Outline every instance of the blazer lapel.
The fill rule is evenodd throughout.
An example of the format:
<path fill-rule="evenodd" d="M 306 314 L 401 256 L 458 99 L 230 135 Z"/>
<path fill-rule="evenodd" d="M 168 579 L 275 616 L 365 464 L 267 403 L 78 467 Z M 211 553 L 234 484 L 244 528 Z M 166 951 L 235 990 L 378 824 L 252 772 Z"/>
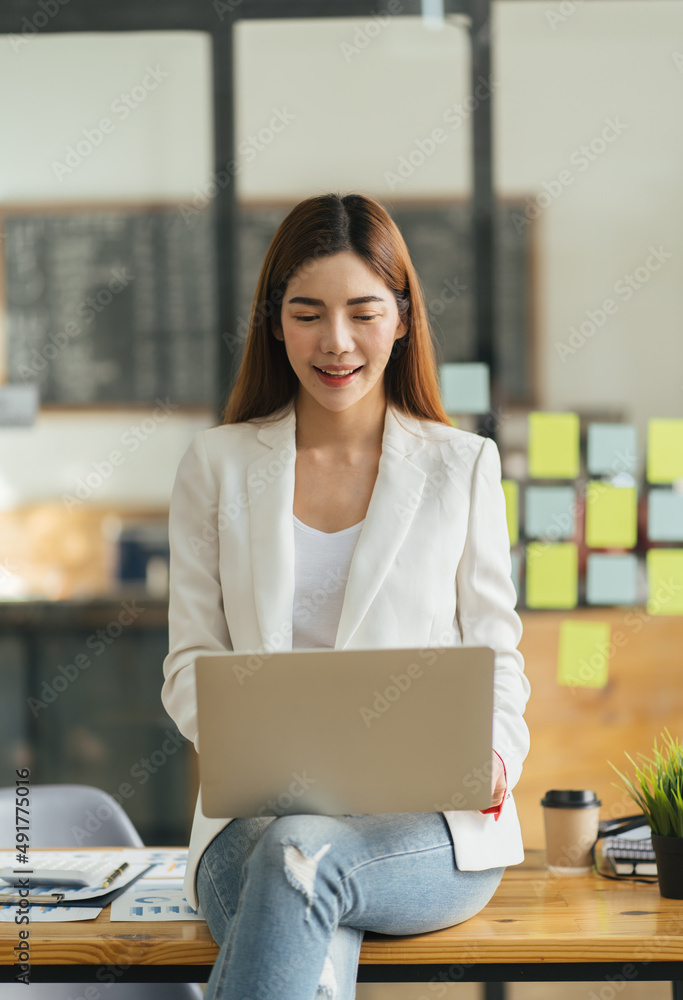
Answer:
<path fill-rule="evenodd" d="M 420 442 L 400 426 L 391 407 L 387 406 L 381 454 L 377 476 L 366 515 L 350 565 L 344 600 L 334 648 L 345 648 L 365 617 L 384 580 L 395 561 L 398 550 L 409 532 L 426 478 L 426 473 L 406 457 L 411 451 L 420 446 Z"/>
<path fill-rule="evenodd" d="M 292 649 L 292 616 L 294 596 L 294 543 L 293 510 L 296 452 L 296 419 L 294 405 L 290 405 L 280 419 L 258 430 L 257 438 L 269 448 L 248 465 L 249 525 L 255 605 L 264 648 L 269 651 Z M 425 471 L 407 458 L 410 453 L 422 447 L 422 442 L 399 424 L 394 408 L 387 405 L 378 473 L 366 515 L 351 562 L 334 648 L 344 648 L 366 615 L 410 528 L 426 479 Z M 400 421 L 415 428 L 417 421 L 400 412 Z"/>
<path fill-rule="evenodd" d="M 292 649 L 292 618 L 294 594 L 294 550 L 293 507 L 296 452 L 295 436 L 296 418 L 292 402 L 282 418 L 259 429 L 256 437 L 268 448 L 249 464 L 247 478 L 250 544 L 251 548 L 253 595 L 264 648 L 269 651 Z"/>

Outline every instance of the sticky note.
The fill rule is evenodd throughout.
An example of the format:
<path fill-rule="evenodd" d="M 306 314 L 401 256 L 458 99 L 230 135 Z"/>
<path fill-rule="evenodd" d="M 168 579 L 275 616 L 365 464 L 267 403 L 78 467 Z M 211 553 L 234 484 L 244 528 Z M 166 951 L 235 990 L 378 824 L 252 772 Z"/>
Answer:
<path fill-rule="evenodd" d="M 529 418 L 528 470 L 530 478 L 559 478 L 572 479 L 579 475 L 579 416 L 573 413 L 561 413 L 531 412 Z"/>
<path fill-rule="evenodd" d="M 587 557 L 586 580 L 586 602 L 592 605 L 635 605 L 638 601 L 637 573 L 638 563 L 637 555 L 630 553 L 608 554 L 604 553 L 590 553 Z"/>
<path fill-rule="evenodd" d="M 625 472 L 635 475 L 637 464 L 637 433 L 635 425 L 616 423 L 596 423 L 588 424 L 587 439 L 587 469 L 590 475 L 617 475 Z"/>
<path fill-rule="evenodd" d="M 674 490 L 664 489 L 655 489 L 648 492 L 648 526 L 647 530 L 648 538 L 653 541 L 683 541 L 683 493 Z"/>
<path fill-rule="evenodd" d="M 515 545 L 518 541 L 519 535 L 519 490 L 517 481 L 506 479 L 501 480 L 505 497 L 506 507 L 506 513 L 509 536 L 511 545 Z"/>
<path fill-rule="evenodd" d="M 521 581 L 521 566 L 522 556 L 520 550 L 511 550 L 510 554 L 511 558 L 511 575 L 517 596 L 519 602 Z"/>
<path fill-rule="evenodd" d="M 652 483 L 668 484 L 679 478 L 683 479 L 683 419 L 649 419 L 648 424 L 647 467 L 647 480 Z"/>
<path fill-rule="evenodd" d="M 458 427 L 458 421 L 454 419 L 455 418 L 449 416 L 449 420 L 451 425 L 454 427 Z"/>
<path fill-rule="evenodd" d="M 649 549 L 646 556 L 647 560 L 648 592 L 647 609 L 650 614 L 657 615 L 683 615 L 683 549 Z"/>
<path fill-rule="evenodd" d="M 575 528 L 576 493 L 574 487 L 562 486 L 527 486 L 525 490 L 525 517 L 524 530 L 527 537 L 534 538 L 542 537 L 548 541 L 573 537 Z"/>
<path fill-rule="evenodd" d="M 543 542 L 530 542 L 526 548 L 526 605 L 530 608 L 547 608 L 566 609 L 575 607 L 578 599 L 578 552 L 576 544 L 570 542 L 547 544 Z"/>
<path fill-rule="evenodd" d="M 609 623 L 601 622 L 583 622 L 571 620 L 561 622 L 558 653 L 557 682 L 562 685 L 601 688 L 607 685 L 610 650 L 611 631 Z"/>
<path fill-rule="evenodd" d="M 487 413 L 490 409 L 490 374 L 488 365 L 481 363 L 444 363 L 439 366 L 440 389 L 443 406 L 448 414 L 476 414 Z"/>
<path fill-rule="evenodd" d="M 594 548 L 633 548 L 637 540 L 637 491 L 635 487 L 621 487 L 599 481 L 589 481 L 586 486 L 586 514 L 585 539 L 588 546 Z"/>

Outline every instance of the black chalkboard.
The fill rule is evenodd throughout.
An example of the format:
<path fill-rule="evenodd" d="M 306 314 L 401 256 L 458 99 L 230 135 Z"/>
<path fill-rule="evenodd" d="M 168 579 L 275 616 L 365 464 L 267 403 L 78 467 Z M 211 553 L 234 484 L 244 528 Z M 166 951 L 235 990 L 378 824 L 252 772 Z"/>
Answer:
<path fill-rule="evenodd" d="M 471 240 L 471 209 L 468 203 L 397 204 L 387 209 L 401 230 L 423 287 L 430 323 L 440 348 L 437 360 L 445 362 L 467 362 L 476 360 L 472 247 Z M 503 390 L 508 402 L 529 403 L 533 398 L 531 379 L 531 224 L 518 225 L 520 217 L 525 220 L 523 203 L 507 201 L 498 205 L 495 228 L 496 248 L 496 344 Z M 243 203 L 239 208 L 239 316 L 249 317 L 258 274 L 268 246 L 278 226 L 292 208 L 291 204 L 264 205 Z M 238 340 L 243 344 L 247 324 L 241 322 Z"/>
<path fill-rule="evenodd" d="M 217 334 L 214 248 L 211 212 L 203 211 L 188 225 L 176 206 L 88 208 L 62 210 L 6 211 L 3 218 L 8 380 L 13 383 L 38 384 L 42 405 L 150 404 L 160 397 L 181 405 L 214 407 L 217 397 Z"/>
<path fill-rule="evenodd" d="M 39 386 L 41 404 L 76 405 L 146 404 L 167 396 L 173 404 L 215 408 L 220 389 L 216 382 L 218 347 L 213 218 L 208 207 L 187 223 L 176 206 L 9 212 L 0 217 L 4 237 L 8 381 Z M 423 287 L 429 318 L 439 346 L 439 362 L 476 361 L 470 205 L 449 203 L 397 204 L 391 211 L 404 236 Z M 531 303 L 530 298 L 530 226 L 516 227 L 513 216 L 523 217 L 523 205 L 509 202 L 499 205 L 496 226 L 497 348 L 504 392 L 508 402 L 530 402 L 534 396 L 530 378 Z M 238 206 L 238 324 L 221 346 L 241 357 L 259 271 L 272 236 L 292 204 L 263 205 L 244 203 Z"/>

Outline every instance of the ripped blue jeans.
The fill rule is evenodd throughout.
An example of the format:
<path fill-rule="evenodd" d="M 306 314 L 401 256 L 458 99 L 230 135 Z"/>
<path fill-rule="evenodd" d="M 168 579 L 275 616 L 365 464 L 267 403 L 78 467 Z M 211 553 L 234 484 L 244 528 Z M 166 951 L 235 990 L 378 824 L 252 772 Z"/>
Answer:
<path fill-rule="evenodd" d="M 460 871 L 455 864 L 451 834 L 442 813 L 366 814 L 333 816 L 306 814 L 233 819 L 214 839 L 203 854 L 197 872 L 197 890 L 201 908 L 220 951 L 210 977 L 205 1000 L 352 1000 L 355 996 L 359 953 L 365 929 L 395 936 L 418 934 L 461 923 L 482 909 L 498 887 L 505 868 L 492 868 L 481 871 Z"/>

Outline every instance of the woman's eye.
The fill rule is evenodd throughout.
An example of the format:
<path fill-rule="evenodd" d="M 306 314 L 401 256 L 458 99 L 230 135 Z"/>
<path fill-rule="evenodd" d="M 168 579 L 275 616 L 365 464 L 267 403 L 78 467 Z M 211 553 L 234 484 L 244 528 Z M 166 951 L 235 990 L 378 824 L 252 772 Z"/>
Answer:
<path fill-rule="evenodd" d="M 295 319 L 305 322 L 319 318 L 316 314 L 310 315 L 306 315 L 296 316 Z M 376 314 L 370 314 L 366 315 L 361 315 L 354 317 L 360 320 L 367 321 L 372 320 L 376 318 Z"/>

